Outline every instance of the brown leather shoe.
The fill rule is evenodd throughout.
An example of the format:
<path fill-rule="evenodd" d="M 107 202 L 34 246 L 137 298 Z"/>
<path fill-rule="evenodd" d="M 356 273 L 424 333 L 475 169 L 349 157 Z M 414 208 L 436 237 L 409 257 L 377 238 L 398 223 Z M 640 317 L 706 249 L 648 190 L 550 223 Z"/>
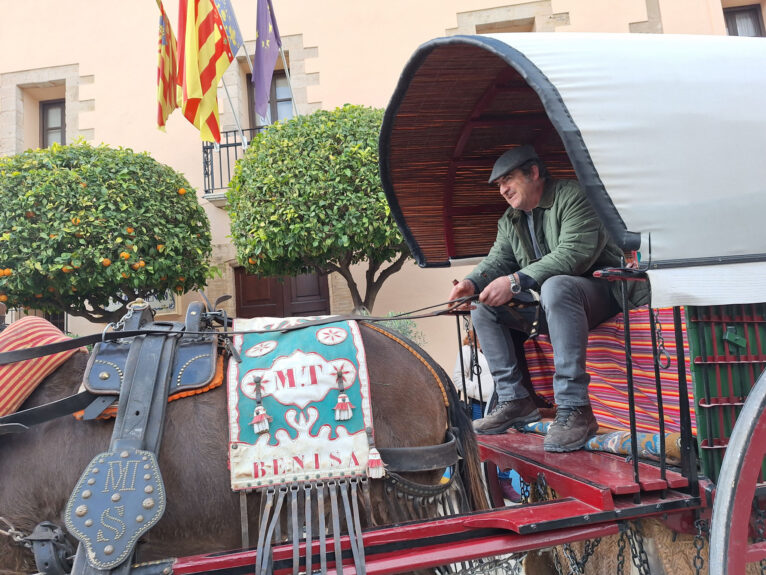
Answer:
<path fill-rule="evenodd" d="M 509 401 L 501 402 L 483 419 L 475 420 L 473 424 L 474 429 L 477 434 L 499 434 L 503 433 L 511 427 L 521 427 L 528 423 L 539 421 L 541 417 L 539 412 L 533 401 L 530 397 L 523 398 Z"/>
<path fill-rule="evenodd" d="M 544 450 L 550 452 L 566 452 L 582 449 L 589 439 L 597 433 L 598 424 L 591 407 L 591 405 L 573 407 L 559 406 L 554 420 L 550 426 L 544 440 Z"/>

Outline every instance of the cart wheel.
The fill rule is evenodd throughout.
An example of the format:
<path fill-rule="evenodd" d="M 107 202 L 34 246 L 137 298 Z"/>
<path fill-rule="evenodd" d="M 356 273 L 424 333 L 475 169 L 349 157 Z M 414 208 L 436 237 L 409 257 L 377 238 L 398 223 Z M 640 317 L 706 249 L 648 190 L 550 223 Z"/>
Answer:
<path fill-rule="evenodd" d="M 710 575 L 739 575 L 745 573 L 746 564 L 766 559 L 766 541 L 755 543 L 749 541 L 752 508 L 756 490 L 763 478 L 759 478 L 766 450 L 766 371 L 758 379 L 749 394 L 737 419 L 725 452 L 717 485 L 713 508 L 710 538 Z"/>

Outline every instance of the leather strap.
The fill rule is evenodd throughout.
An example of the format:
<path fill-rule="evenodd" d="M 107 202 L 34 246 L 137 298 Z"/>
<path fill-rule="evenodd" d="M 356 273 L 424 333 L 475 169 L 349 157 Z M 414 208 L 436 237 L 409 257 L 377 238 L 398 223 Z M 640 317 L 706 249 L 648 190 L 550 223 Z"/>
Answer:
<path fill-rule="evenodd" d="M 71 414 L 84 409 L 100 396 L 84 391 L 50 403 L 20 411 L 11 414 L 0 418 L 0 429 L 7 424 L 20 424 L 27 427 L 54 419 L 62 416 Z"/>
<path fill-rule="evenodd" d="M 447 431 L 447 440 L 443 444 L 420 447 L 388 448 L 377 447 L 387 470 L 399 473 L 428 471 L 446 468 L 457 463 L 458 459 L 457 441 L 452 432 Z"/>

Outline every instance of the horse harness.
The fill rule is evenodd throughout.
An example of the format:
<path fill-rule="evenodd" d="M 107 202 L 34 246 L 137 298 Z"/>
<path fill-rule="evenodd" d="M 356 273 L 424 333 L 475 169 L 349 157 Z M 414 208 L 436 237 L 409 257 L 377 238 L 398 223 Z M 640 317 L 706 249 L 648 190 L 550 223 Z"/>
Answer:
<path fill-rule="evenodd" d="M 116 331 L 55 344 L 0 354 L 0 364 L 11 363 L 96 342 L 84 376 L 85 391 L 57 401 L 0 418 L 0 435 L 24 431 L 30 426 L 81 410 L 85 412 L 84 419 L 94 419 L 118 398 L 118 409 L 109 449 L 95 457 L 85 469 L 66 506 L 65 519 L 67 529 L 81 541 L 71 563 L 72 548 L 60 527 L 46 521 L 40 524 L 25 538 L 6 521 L 11 530 L 1 532 L 33 551 L 38 569 L 46 575 L 63 575 L 70 572 L 80 575 L 129 574 L 166 575 L 172 571 L 172 559 L 133 567 L 131 560 L 136 543 L 161 517 L 165 508 L 165 492 L 156 456 L 162 436 L 168 393 L 204 387 L 215 374 L 220 335 L 226 348 L 231 351 L 231 331 L 220 334 L 211 328 L 212 320 L 222 312 L 206 312 L 202 303 L 194 301 L 189 307 L 184 322 L 154 322 L 152 311 L 145 302 L 139 300 L 130 304 Z M 451 428 L 441 445 L 410 448 L 379 448 L 386 467 L 387 491 L 396 493 L 410 504 L 437 499 L 454 483 L 461 449 Z M 412 483 L 398 473 L 430 471 L 446 468 L 454 470 L 447 485 L 428 486 Z M 337 316 L 308 322 L 296 328 L 337 320 Z M 358 549 L 363 558 L 361 531 L 357 529 Z M 364 322 L 392 320 L 387 318 L 363 318 Z M 448 404 L 447 391 L 442 387 L 444 398 Z"/>

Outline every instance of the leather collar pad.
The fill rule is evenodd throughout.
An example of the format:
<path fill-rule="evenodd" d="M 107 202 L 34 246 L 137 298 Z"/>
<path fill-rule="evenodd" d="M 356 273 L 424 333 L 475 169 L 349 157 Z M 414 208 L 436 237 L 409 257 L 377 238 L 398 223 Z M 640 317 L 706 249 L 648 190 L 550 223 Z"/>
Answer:
<path fill-rule="evenodd" d="M 158 521 L 164 512 L 166 504 L 165 492 L 155 455 L 151 452 L 128 447 L 120 450 L 101 453 L 92 460 L 81 477 L 67 504 L 65 518 L 67 529 L 85 545 L 90 564 L 99 569 L 106 570 L 115 568 L 129 556 L 136 541 Z"/>

